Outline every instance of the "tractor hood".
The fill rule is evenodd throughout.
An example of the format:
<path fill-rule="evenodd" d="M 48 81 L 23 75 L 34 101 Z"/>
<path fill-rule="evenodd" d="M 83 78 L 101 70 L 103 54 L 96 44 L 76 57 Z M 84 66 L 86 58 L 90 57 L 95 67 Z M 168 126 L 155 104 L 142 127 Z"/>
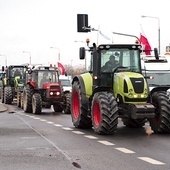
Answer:
<path fill-rule="evenodd" d="M 148 87 L 146 81 L 143 76 L 143 75 L 139 73 L 129 72 L 118 72 L 120 73 L 115 73 L 114 78 L 114 92 L 116 96 L 119 95 L 123 98 L 125 103 L 130 103 L 146 101 L 146 99 L 148 96 Z"/>

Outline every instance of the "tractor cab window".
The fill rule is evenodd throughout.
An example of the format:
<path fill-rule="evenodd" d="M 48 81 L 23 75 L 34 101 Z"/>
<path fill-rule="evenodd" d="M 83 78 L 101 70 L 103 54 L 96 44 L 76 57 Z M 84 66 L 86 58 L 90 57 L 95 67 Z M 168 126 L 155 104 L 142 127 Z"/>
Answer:
<path fill-rule="evenodd" d="M 106 49 L 102 50 L 101 51 L 101 85 L 111 86 L 111 81 L 113 81 L 114 71 L 116 71 L 118 67 L 120 68 L 119 71 L 125 71 L 136 72 L 140 72 L 140 63 L 139 58 L 140 60 L 140 55 L 138 49 L 112 49 L 104 50 Z"/>
<path fill-rule="evenodd" d="M 38 74 L 38 86 L 41 87 L 42 87 L 44 83 L 50 83 L 55 82 L 56 83 L 57 82 L 58 84 L 59 81 L 57 73 L 50 71 L 39 71 Z"/>
<path fill-rule="evenodd" d="M 140 72 L 140 69 L 139 54 L 138 50 L 120 49 L 122 50 L 116 49 L 109 49 L 109 50 L 101 52 L 101 72 L 113 72 L 113 70 L 117 67 L 122 66 L 120 67 L 125 67 L 130 70 L 128 71 L 136 72 Z"/>
<path fill-rule="evenodd" d="M 135 72 L 140 72 L 140 68 L 139 55 L 138 51 L 134 50 L 126 50 L 122 51 L 122 66 L 126 67 L 130 70 L 128 71 Z"/>

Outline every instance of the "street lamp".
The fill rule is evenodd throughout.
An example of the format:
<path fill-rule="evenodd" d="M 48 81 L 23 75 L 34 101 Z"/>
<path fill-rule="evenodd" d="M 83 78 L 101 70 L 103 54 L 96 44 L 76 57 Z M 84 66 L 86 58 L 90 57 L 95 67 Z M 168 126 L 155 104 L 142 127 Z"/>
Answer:
<path fill-rule="evenodd" d="M 84 43 L 84 48 L 86 46 L 86 42 L 82 41 L 78 41 L 76 40 L 73 42 L 78 43 Z M 85 69 L 86 71 L 87 60 L 86 59 L 86 55 L 85 57 Z"/>
<path fill-rule="evenodd" d="M 60 48 L 56 47 L 49 47 L 51 48 L 59 50 L 58 51 L 58 61 L 60 61 Z"/>
<path fill-rule="evenodd" d="M 158 23 L 158 45 L 159 55 L 160 53 L 160 21 L 159 17 L 149 16 L 145 16 L 143 15 L 140 17 L 145 18 L 150 18 L 157 19 Z"/>
<path fill-rule="evenodd" d="M 23 51 L 23 53 L 28 53 L 29 55 L 29 61 L 30 59 L 29 63 L 31 66 L 31 53 L 27 51 Z"/>
<path fill-rule="evenodd" d="M 7 66 L 7 59 L 6 55 L 4 55 L 0 54 L 0 56 L 4 56 L 5 58 L 5 66 Z"/>

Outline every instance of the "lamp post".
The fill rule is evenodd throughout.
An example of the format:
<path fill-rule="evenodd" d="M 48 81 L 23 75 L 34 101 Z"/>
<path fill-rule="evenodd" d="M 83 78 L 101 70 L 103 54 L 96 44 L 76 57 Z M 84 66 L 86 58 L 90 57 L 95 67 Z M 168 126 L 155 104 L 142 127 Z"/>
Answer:
<path fill-rule="evenodd" d="M 160 53 L 160 21 L 159 17 L 149 16 L 145 16 L 143 15 L 140 17 L 145 18 L 150 18 L 157 19 L 158 23 L 158 45 L 159 55 Z"/>
<path fill-rule="evenodd" d="M 0 54 L 0 56 L 4 56 L 5 58 L 5 66 L 7 66 L 7 56 L 5 55 Z"/>
<path fill-rule="evenodd" d="M 86 42 L 82 41 L 78 41 L 76 40 L 73 42 L 78 43 L 84 43 L 84 48 L 86 46 Z M 86 59 L 86 55 L 85 57 L 85 69 L 86 71 L 87 60 Z"/>
<path fill-rule="evenodd" d="M 27 51 L 23 51 L 23 53 L 28 53 L 29 55 L 29 63 L 31 66 L 31 53 Z"/>
<path fill-rule="evenodd" d="M 49 48 L 56 49 L 58 50 L 58 61 L 60 61 L 60 48 L 56 47 L 51 47 Z"/>

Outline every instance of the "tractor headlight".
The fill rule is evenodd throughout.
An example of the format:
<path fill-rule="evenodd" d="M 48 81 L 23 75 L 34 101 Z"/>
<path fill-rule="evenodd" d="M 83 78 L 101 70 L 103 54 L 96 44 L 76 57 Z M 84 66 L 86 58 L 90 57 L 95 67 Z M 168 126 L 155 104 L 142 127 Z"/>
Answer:
<path fill-rule="evenodd" d="M 54 93 L 52 92 L 50 92 L 51 97 Z"/>
<path fill-rule="evenodd" d="M 139 96 L 136 94 L 134 94 L 133 97 L 136 98 Z"/>
<path fill-rule="evenodd" d="M 60 95 L 60 92 L 56 92 L 56 95 Z"/>

